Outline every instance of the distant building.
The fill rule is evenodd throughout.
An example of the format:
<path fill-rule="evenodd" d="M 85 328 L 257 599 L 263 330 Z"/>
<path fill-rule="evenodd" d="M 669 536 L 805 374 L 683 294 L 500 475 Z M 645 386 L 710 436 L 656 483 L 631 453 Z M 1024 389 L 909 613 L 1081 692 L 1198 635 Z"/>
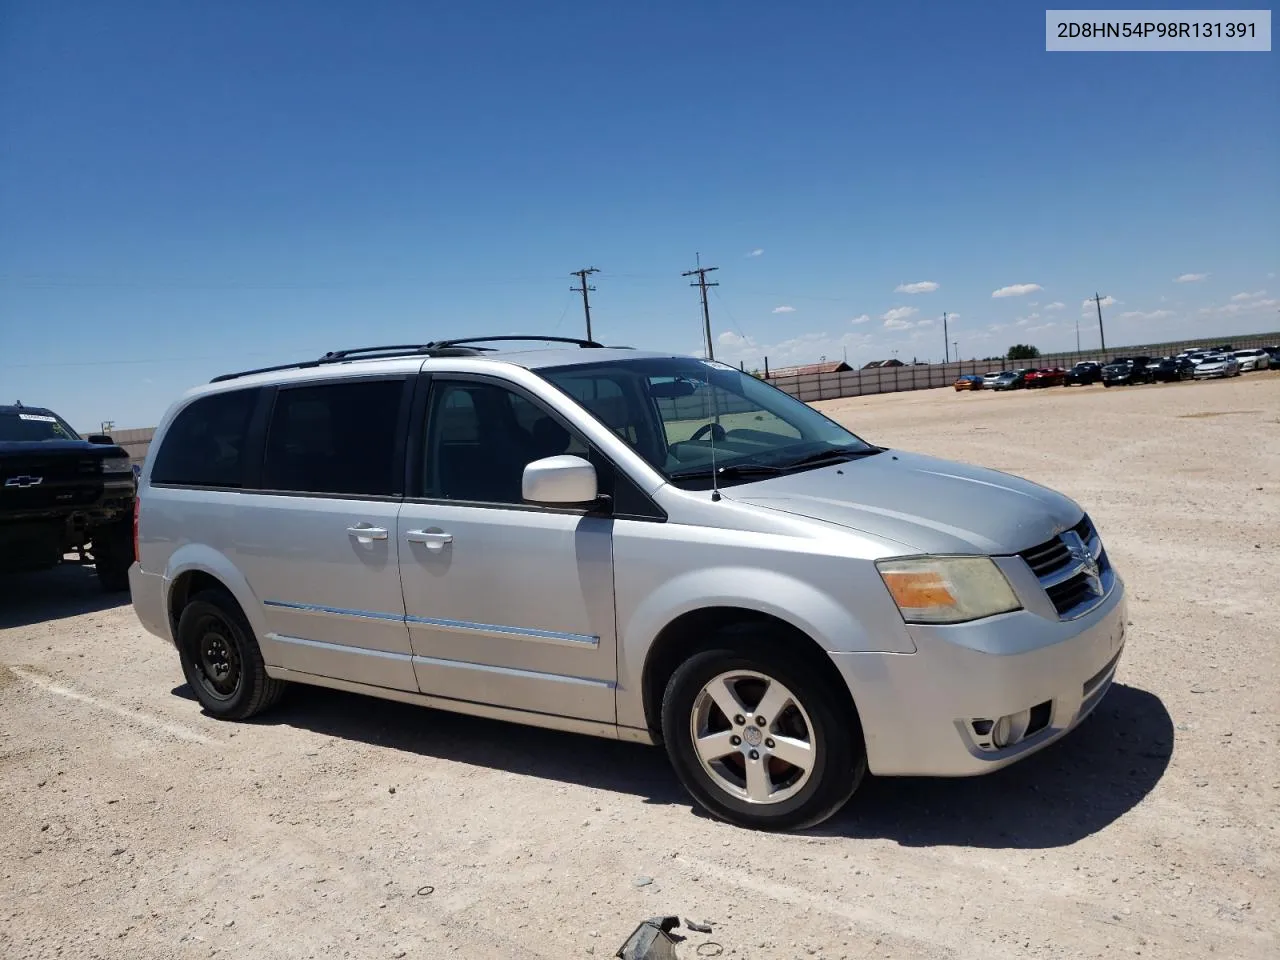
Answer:
<path fill-rule="evenodd" d="M 895 367 L 904 366 L 903 362 L 895 358 L 889 358 L 891 359 L 872 361 L 864 365 L 862 369 L 868 369 L 886 367 Z"/>
<path fill-rule="evenodd" d="M 849 371 L 853 369 L 844 361 L 837 361 L 778 368 L 771 368 L 768 372 L 768 379 L 818 374 L 831 374 Z"/>

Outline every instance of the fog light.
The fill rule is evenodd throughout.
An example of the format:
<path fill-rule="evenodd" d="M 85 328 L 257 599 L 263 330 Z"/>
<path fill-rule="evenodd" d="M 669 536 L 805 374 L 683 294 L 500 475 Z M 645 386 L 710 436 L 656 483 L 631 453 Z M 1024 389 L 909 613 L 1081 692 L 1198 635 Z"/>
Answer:
<path fill-rule="evenodd" d="M 1009 746 L 1012 741 L 1014 732 L 1012 716 L 1002 716 L 996 721 L 992 731 L 992 743 L 996 748 L 1001 749 Z"/>

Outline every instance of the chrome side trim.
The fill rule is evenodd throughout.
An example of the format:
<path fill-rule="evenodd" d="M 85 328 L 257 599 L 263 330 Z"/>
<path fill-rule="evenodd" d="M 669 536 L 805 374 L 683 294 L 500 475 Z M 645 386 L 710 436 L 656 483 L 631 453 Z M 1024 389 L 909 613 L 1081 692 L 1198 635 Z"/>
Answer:
<path fill-rule="evenodd" d="M 461 700 L 457 700 L 317 675 L 280 667 L 267 666 L 267 674 L 274 678 L 367 695 L 390 700 L 463 714 L 610 739 L 619 739 L 619 728 L 611 723 L 584 720 Z M 624 739 L 653 743 L 647 732 L 623 728 L 627 731 Z"/>
<path fill-rule="evenodd" d="M 358 618 L 394 621 L 404 621 L 404 615 L 362 610 L 330 607 L 324 605 L 272 600 L 263 600 L 264 606 L 286 609 L 304 613 L 343 616 Z"/>
<path fill-rule="evenodd" d="M 594 635 L 584 635 L 543 630 L 428 617 L 406 616 L 406 622 L 411 626 L 419 625 L 436 627 L 454 631 L 482 633 L 503 636 L 514 636 L 551 643 L 574 646 L 599 647 L 599 637 Z"/>
<path fill-rule="evenodd" d="M 516 678 L 540 680 L 588 686 L 611 690 L 616 686 L 615 682 L 588 678 L 463 661 L 414 655 L 412 659 L 414 664 L 487 672 Z"/>
<path fill-rule="evenodd" d="M 564 645 L 595 648 L 599 645 L 599 636 L 587 635 L 449 619 L 421 617 L 355 609 L 330 607 L 325 605 L 273 600 L 263 600 L 264 606 L 290 610 L 305 613 L 404 622 L 411 626 L 431 626 L 449 630 L 479 633 L 498 636 L 513 636 L 531 640 Z"/>
<path fill-rule="evenodd" d="M 278 642 L 326 650 L 344 654 L 357 654 L 398 660 L 404 662 L 410 662 L 412 658 L 411 654 L 393 652 L 314 640 L 276 633 L 270 633 L 265 635 L 270 639 Z"/>

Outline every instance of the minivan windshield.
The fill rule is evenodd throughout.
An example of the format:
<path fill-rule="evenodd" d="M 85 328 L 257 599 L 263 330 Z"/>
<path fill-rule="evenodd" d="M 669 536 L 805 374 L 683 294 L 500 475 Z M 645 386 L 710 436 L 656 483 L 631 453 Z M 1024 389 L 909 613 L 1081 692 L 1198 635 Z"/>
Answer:
<path fill-rule="evenodd" d="M 676 357 L 639 358 L 544 369 L 537 372 L 584 407 L 670 480 L 700 486 L 711 478 L 713 465 L 719 482 L 756 479 L 764 475 L 800 470 L 874 454 L 881 451 L 805 404 L 748 373 L 718 362 Z"/>
<path fill-rule="evenodd" d="M 74 430 L 56 416 L 45 412 L 19 409 L 0 411 L 0 441 L 34 442 L 81 439 Z"/>

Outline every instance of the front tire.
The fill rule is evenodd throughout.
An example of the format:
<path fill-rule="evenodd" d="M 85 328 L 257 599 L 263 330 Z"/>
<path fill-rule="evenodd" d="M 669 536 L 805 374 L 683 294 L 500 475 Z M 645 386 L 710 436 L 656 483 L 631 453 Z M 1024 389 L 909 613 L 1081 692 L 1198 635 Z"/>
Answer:
<path fill-rule="evenodd" d="M 180 616 L 177 632 L 177 644 L 184 675 L 198 700 L 208 713 L 221 719 L 244 720 L 274 706 L 282 696 L 286 683 L 267 676 L 261 652 L 248 622 L 236 601 L 225 590 L 207 590 L 199 593 L 187 603 Z"/>
<path fill-rule="evenodd" d="M 744 639 L 693 655 L 676 670 L 667 686 L 662 704 L 662 726 L 667 752 L 678 776 L 696 802 L 717 818 L 748 828 L 780 830 L 809 828 L 831 817 L 851 798 L 867 770 L 861 727 L 845 693 L 807 661 L 780 653 L 776 644 Z"/>

